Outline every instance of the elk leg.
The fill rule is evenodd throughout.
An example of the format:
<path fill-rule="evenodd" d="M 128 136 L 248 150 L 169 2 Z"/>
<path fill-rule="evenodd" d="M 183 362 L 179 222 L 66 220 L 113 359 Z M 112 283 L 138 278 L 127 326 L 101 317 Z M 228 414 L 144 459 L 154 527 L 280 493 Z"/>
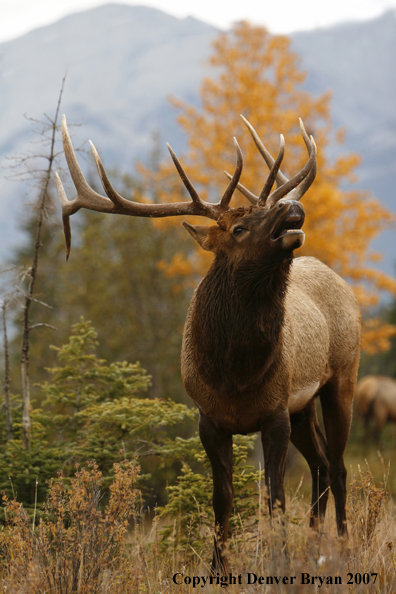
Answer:
<path fill-rule="evenodd" d="M 368 445 L 370 438 L 370 433 L 369 429 L 370 423 L 370 418 L 368 414 L 367 413 L 364 417 L 364 427 L 365 443 L 366 447 Z"/>
<path fill-rule="evenodd" d="M 212 564 L 212 572 L 219 571 L 229 573 L 228 561 L 224 553 L 225 544 L 228 537 L 228 522 L 232 507 L 232 503 L 234 494 L 232 480 L 233 466 L 232 435 L 215 426 L 210 420 L 201 413 L 199 423 L 199 432 L 201 441 L 210 461 L 212 467 L 213 481 L 213 506 L 215 518 L 215 526 L 214 549 Z"/>
<path fill-rule="evenodd" d="M 329 464 L 327 456 L 327 444 L 326 439 L 321 430 L 318 422 L 314 400 L 312 400 L 304 410 L 305 416 L 303 422 L 291 429 L 291 441 L 304 457 L 308 463 L 311 472 L 312 480 L 312 490 L 310 526 L 317 529 L 319 522 L 324 520 L 328 496 L 329 478 Z"/>
<path fill-rule="evenodd" d="M 287 453 L 291 430 L 289 413 L 286 409 L 285 411 L 281 411 L 267 419 L 261 425 L 261 436 L 264 454 L 265 472 L 265 483 L 268 490 L 268 500 L 270 515 L 275 507 L 279 507 L 285 512 L 284 479 Z"/>
<path fill-rule="evenodd" d="M 383 430 L 388 420 L 388 411 L 386 407 L 382 403 L 378 402 L 378 398 L 374 401 L 373 408 L 373 415 L 375 420 L 374 431 L 374 439 L 378 448 L 380 444 L 380 437 Z"/>
<path fill-rule="evenodd" d="M 332 383 L 328 383 L 323 386 L 320 392 L 320 396 L 328 446 L 329 470 L 331 489 L 334 495 L 336 515 L 337 528 L 339 536 L 348 536 L 346 517 L 346 479 L 347 473 L 343 459 L 343 455 L 349 435 L 352 417 L 352 404 L 355 386 L 355 381 L 347 377 L 343 382 Z"/>

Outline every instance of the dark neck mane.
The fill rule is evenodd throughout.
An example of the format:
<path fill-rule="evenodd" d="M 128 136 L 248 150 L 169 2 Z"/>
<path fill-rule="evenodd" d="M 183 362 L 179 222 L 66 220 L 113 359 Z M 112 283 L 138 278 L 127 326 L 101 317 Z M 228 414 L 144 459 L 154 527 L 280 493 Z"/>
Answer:
<path fill-rule="evenodd" d="M 260 260 L 244 261 L 234 268 L 225 257 L 217 256 L 210 270 L 199 286 L 196 296 L 192 321 L 192 333 L 199 372 L 203 380 L 215 390 L 236 393 L 259 382 L 270 367 L 277 352 L 282 333 L 284 314 L 284 302 L 291 262 L 291 258 L 276 261 Z"/>

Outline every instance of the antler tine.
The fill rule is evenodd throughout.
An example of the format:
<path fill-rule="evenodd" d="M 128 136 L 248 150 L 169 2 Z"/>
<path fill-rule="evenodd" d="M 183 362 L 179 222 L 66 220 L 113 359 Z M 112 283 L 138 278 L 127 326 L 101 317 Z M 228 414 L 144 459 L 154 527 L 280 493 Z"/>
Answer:
<path fill-rule="evenodd" d="M 205 210 L 206 204 L 199 196 L 196 190 L 191 182 L 188 177 L 176 155 L 170 145 L 167 142 L 166 144 L 179 175 L 190 195 L 194 203 L 201 209 Z"/>
<path fill-rule="evenodd" d="M 279 151 L 277 157 L 272 166 L 269 174 L 262 190 L 260 194 L 258 202 L 259 206 L 265 206 L 267 198 L 270 194 L 271 190 L 276 178 L 285 153 L 285 141 L 283 136 L 281 133 L 280 138 L 280 146 Z"/>
<path fill-rule="evenodd" d="M 257 196 L 240 183 L 238 183 L 237 186 L 237 190 L 243 194 L 253 205 L 257 205 L 258 203 L 258 196 Z M 230 181 L 232 179 L 232 175 L 225 171 L 223 172 Z"/>
<path fill-rule="evenodd" d="M 311 140 L 312 136 L 309 136 L 306 131 L 303 121 L 300 117 L 299 119 L 299 123 L 300 131 L 308 151 L 310 151 L 311 147 Z"/>
<path fill-rule="evenodd" d="M 68 200 L 59 175 L 56 172 L 56 177 L 59 197 L 62 208 L 62 216 L 66 247 L 66 261 L 69 257 L 71 248 L 71 235 L 70 216 L 76 212 L 81 208 L 86 208 L 103 212 L 115 212 L 115 204 L 110 200 L 96 193 L 87 183 L 78 163 L 67 127 L 67 123 L 65 115 L 62 116 L 62 137 L 65 156 L 73 181 L 77 191 L 77 197 L 71 201 Z"/>
<path fill-rule="evenodd" d="M 71 237 L 70 216 L 66 214 L 63 214 L 62 219 L 66 245 L 66 262 L 68 259 L 70 254 L 71 244 Z M 67 198 L 63 185 L 59 176 L 57 172 L 55 174 L 57 183 L 58 191 L 59 196 L 62 207 L 62 213 L 64 213 L 64 208 L 67 209 L 70 203 Z"/>
<path fill-rule="evenodd" d="M 73 214 L 83 207 L 104 212 L 114 212 L 114 205 L 111 200 L 100 195 L 93 190 L 86 181 L 77 160 L 68 130 L 65 114 L 62 119 L 62 137 L 65 156 L 73 181 L 77 191 L 77 196 L 75 200 L 71 201 L 67 200 L 65 192 L 63 190 L 63 202 L 60 194 L 62 206 L 62 212 L 64 216 Z"/>
<path fill-rule="evenodd" d="M 311 142 L 315 151 L 315 161 L 308 175 L 299 186 L 290 192 L 290 199 L 296 200 L 300 200 L 301 198 L 307 191 L 312 184 L 316 176 L 317 168 L 317 164 L 316 160 L 317 150 L 316 144 L 312 136 L 309 137 L 305 129 L 303 122 L 301 118 L 299 118 L 300 130 L 307 148 L 309 152 L 310 150 Z"/>
<path fill-rule="evenodd" d="M 241 184 L 237 183 L 237 188 L 252 204 L 256 205 L 269 207 L 287 194 L 289 199 L 296 200 L 300 200 L 309 188 L 315 179 L 317 167 L 316 160 L 317 151 L 315 142 L 312 136 L 308 136 L 301 118 L 299 119 L 300 129 L 305 144 L 309 153 L 309 159 L 306 165 L 296 176 L 289 180 L 282 173 L 281 175 L 286 181 L 268 196 L 275 179 L 279 177 L 279 169 L 284 156 L 285 144 L 283 135 L 281 135 L 280 150 L 275 161 L 262 144 L 255 130 L 245 118 L 241 116 L 249 129 L 255 142 L 261 153 L 264 157 L 259 145 L 263 148 L 268 159 L 267 164 L 271 163 L 271 169 L 259 198 Z M 231 175 L 227 172 L 224 172 L 228 179 L 232 179 Z"/>
<path fill-rule="evenodd" d="M 93 143 L 89 140 L 91 148 L 97 167 L 98 171 L 102 184 L 103 188 L 110 199 L 114 205 L 123 208 L 128 208 L 131 202 L 127 200 L 117 193 L 112 186 L 109 180 L 99 155 Z"/>
<path fill-rule="evenodd" d="M 316 175 L 316 146 L 312 136 L 311 136 L 307 145 L 307 149 L 309 146 L 309 160 L 300 172 L 284 184 L 276 189 L 268 198 L 266 202 L 266 207 L 268 208 L 278 201 L 285 195 L 290 193 L 296 188 L 309 177 L 311 185 L 313 178 L 311 179 L 311 173 L 312 169 Z M 304 182 L 303 192 L 300 191 L 290 198 L 297 200 L 300 199 L 307 188 Z"/>
<path fill-rule="evenodd" d="M 255 143 L 257 148 L 264 159 L 269 169 L 273 168 L 274 161 L 275 161 L 262 142 L 257 133 L 253 127 L 247 119 L 241 114 L 239 114 L 248 129 Z M 288 181 L 288 178 L 279 170 L 276 176 L 277 187 L 281 186 Z"/>
<path fill-rule="evenodd" d="M 243 166 L 243 158 L 241 150 L 237 141 L 235 137 L 233 138 L 237 156 L 237 162 L 236 166 L 235 171 L 221 199 L 219 204 L 222 209 L 227 209 L 228 207 L 234 192 L 237 186 L 242 172 Z"/>

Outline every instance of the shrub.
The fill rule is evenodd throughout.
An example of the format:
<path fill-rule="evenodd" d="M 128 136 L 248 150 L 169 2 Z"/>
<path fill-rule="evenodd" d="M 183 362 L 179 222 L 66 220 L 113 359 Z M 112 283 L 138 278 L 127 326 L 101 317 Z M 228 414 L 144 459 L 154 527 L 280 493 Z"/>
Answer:
<path fill-rule="evenodd" d="M 110 486 L 110 495 L 107 505 L 102 505 L 102 490 L 103 476 L 95 461 L 88 462 L 87 468 L 77 468 L 69 489 L 65 483 L 61 472 L 56 480 L 51 479 L 43 514 L 37 528 L 31 521 L 21 504 L 3 494 L 7 523 L 0 533 L 0 549 L 3 560 L 3 582 L 24 587 L 29 586 L 31 593 L 51 592 L 51 594 L 91 593 L 99 591 L 104 582 L 122 580 L 122 571 L 126 562 L 125 536 L 131 519 L 136 513 L 137 491 L 134 487 L 140 468 L 134 461 L 124 460 L 114 464 L 114 479 Z"/>

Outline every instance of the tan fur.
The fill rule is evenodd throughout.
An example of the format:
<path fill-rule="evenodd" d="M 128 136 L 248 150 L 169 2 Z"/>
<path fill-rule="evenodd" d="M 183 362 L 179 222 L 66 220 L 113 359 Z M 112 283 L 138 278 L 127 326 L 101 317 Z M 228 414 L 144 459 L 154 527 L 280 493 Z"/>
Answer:
<path fill-rule="evenodd" d="M 384 427 L 387 422 L 396 422 L 396 381 L 390 377 L 384 376 L 368 375 L 361 379 L 356 386 L 356 404 L 357 408 L 366 421 L 366 429 L 368 429 L 368 423 L 371 418 L 375 420 L 374 436 L 377 442 Z"/>
<path fill-rule="evenodd" d="M 187 315 L 183 341 L 181 365 L 182 377 L 187 391 L 203 413 L 231 432 L 257 432 L 259 419 L 282 407 L 287 407 L 291 402 L 290 413 L 296 413 L 303 409 L 325 383 L 334 378 L 356 378 L 359 355 L 361 324 L 360 308 L 352 290 L 339 276 L 315 258 L 303 257 L 294 260 L 291 269 L 290 282 L 286 295 L 286 312 L 282 348 L 277 356 L 281 371 L 270 383 L 262 386 L 261 392 L 247 393 L 242 401 L 226 401 L 201 380 L 194 363 L 191 340 L 191 317 L 194 311 L 194 296 Z M 307 398 L 299 401 L 298 407 L 293 405 L 293 395 L 309 386 L 317 385 L 315 393 L 307 393 Z M 348 394 L 344 407 L 352 409 L 353 392 Z"/>

